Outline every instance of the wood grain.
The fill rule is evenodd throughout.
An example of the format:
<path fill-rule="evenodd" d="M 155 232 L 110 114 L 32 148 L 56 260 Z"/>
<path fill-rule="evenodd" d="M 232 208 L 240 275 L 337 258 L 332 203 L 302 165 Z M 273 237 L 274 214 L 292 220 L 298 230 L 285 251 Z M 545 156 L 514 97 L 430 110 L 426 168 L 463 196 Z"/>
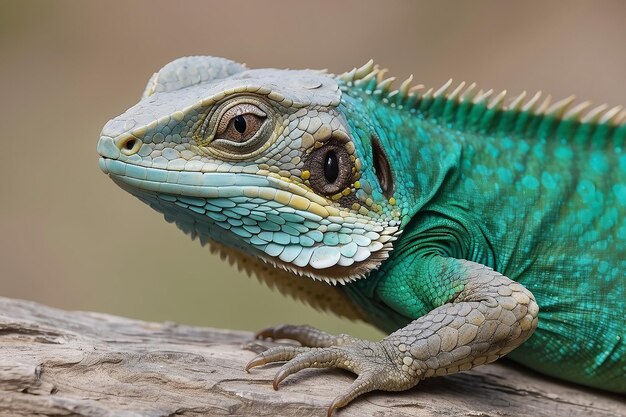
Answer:
<path fill-rule="evenodd" d="M 95 313 L 62 311 L 31 302 L 0 298 L 0 416 L 189 416 L 212 415 L 261 416 L 325 416 L 327 407 L 337 393 L 347 388 L 354 376 L 338 370 L 305 370 L 283 382 L 279 391 L 272 390 L 271 383 L 278 364 L 254 369 L 249 374 L 244 371 L 245 364 L 259 351 L 272 343 L 253 341 L 251 333 L 180 325 L 172 323 L 152 323 Z M 496 363 L 464 373 L 425 381 L 409 391 L 398 393 L 375 392 L 366 395 L 336 413 L 338 417 L 365 416 L 626 416 L 622 397 L 555 381 L 508 363 Z"/>

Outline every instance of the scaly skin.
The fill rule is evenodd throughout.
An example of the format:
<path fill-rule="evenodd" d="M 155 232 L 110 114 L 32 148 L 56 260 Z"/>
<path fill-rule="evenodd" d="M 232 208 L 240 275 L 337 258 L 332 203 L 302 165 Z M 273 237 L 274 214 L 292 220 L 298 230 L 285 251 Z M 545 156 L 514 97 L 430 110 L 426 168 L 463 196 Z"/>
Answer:
<path fill-rule="evenodd" d="M 450 283 L 462 276 L 467 278 L 467 282 L 456 296 L 454 302 L 442 305 L 386 337 L 380 342 L 372 342 L 356 339 L 346 335 L 334 338 L 310 328 L 281 328 L 265 330 L 258 335 L 263 337 L 296 339 L 308 347 L 276 347 L 263 352 L 251 361 L 247 368 L 277 361 L 290 361 L 279 370 L 274 380 L 274 388 L 290 374 L 309 367 L 337 367 L 356 372 L 359 376 L 346 392 L 336 398 L 329 409 L 329 416 L 335 408 L 344 406 L 359 395 L 374 390 L 400 391 L 411 388 L 424 378 L 444 375 L 470 369 L 474 366 L 492 362 L 509 352 L 527 339 L 536 327 L 538 307 L 531 293 L 520 285 L 480 264 L 449 259 L 441 260 L 448 264 L 445 272 L 438 274 L 437 278 Z"/>
<path fill-rule="evenodd" d="M 406 390 L 427 377 L 452 373 L 493 361 L 510 352 L 513 359 L 548 374 L 611 391 L 626 392 L 626 365 L 624 279 L 626 272 L 626 128 L 622 108 L 593 110 L 581 118 L 581 105 L 568 110 L 571 100 L 552 105 L 521 97 L 502 109 L 503 94 L 487 103 L 487 94 L 471 94 L 472 87 L 417 94 L 409 91 L 409 79 L 394 93 L 372 62 L 338 77 L 315 71 L 251 70 L 221 58 L 193 57 L 173 61 L 152 77 L 140 102 L 104 127 L 98 147 L 101 168 L 119 185 L 165 215 L 166 219 L 284 292 L 309 301 L 313 306 L 369 321 L 392 334 L 376 343 L 345 336 L 332 336 L 309 327 L 282 326 L 261 331 L 259 337 L 297 339 L 303 347 L 274 347 L 253 359 L 247 368 L 277 361 L 287 361 L 275 377 L 275 387 L 290 374 L 308 367 L 341 367 L 359 374 L 353 385 L 333 401 L 328 415 L 368 390 Z"/>

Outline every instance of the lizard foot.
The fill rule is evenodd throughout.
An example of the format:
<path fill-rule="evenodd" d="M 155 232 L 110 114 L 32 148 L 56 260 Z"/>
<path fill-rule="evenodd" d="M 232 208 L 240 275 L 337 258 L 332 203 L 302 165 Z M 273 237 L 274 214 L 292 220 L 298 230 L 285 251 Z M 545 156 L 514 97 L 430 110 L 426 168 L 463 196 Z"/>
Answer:
<path fill-rule="evenodd" d="M 248 363 L 246 371 L 254 367 L 276 362 L 287 361 L 275 375 L 273 383 L 274 389 L 288 376 L 306 368 L 340 368 L 356 373 L 358 377 L 347 390 L 334 399 L 328 410 L 328 417 L 338 408 L 343 407 L 360 395 L 373 390 L 400 391 L 413 387 L 420 379 L 420 370 L 406 365 L 393 345 L 385 342 L 373 342 L 355 338 L 345 335 L 333 336 L 308 326 L 281 326 L 260 331 L 258 337 L 285 338 L 309 341 L 315 347 L 303 346 L 280 346 L 271 348 L 259 354 Z M 320 344 L 326 345 L 319 348 Z M 323 343 L 315 343 L 321 340 Z"/>
<path fill-rule="evenodd" d="M 482 265 L 454 259 L 447 259 L 449 270 L 467 277 L 467 283 L 451 302 L 439 306 L 378 342 L 365 341 L 347 335 L 333 336 L 307 326 L 281 326 L 264 330 L 257 336 L 263 338 L 286 338 L 299 341 L 303 346 L 289 345 L 274 347 L 258 355 L 248 363 L 246 369 L 274 362 L 287 361 L 274 377 L 274 389 L 290 375 L 306 368 L 343 368 L 359 375 L 346 391 L 334 399 L 328 410 L 329 417 L 335 409 L 346 405 L 359 395 L 373 390 L 400 391 L 413 387 L 422 379 L 433 376 L 441 376 L 471 369 L 475 366 L 492 362 L 514 349 L 531 336 L 537 325 L 538 307 L 531 292 L 519 284 Z"/>

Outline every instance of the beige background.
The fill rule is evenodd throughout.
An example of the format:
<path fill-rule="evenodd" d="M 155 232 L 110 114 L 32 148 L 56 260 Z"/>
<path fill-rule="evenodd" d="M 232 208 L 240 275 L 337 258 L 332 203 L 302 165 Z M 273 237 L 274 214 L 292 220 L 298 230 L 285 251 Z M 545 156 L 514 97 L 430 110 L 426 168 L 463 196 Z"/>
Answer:
<path fill-rule="evenodd" d="M 290 1 L 153 2 L 17 1 L 0 1 L 0 295 L 35 300 L 63 308 L 95 310 L 152 320 L 164 320 L 248 330 L 279 322 L 309 323 L 334 332 L 347 332 L 368 337 L 378 336 L 370 327 L 347 323 L 300 305 L 273 292 L 225 265 L 137 200 L 122 191 L 98 170 L 95 147 L 102 124 L 135 103 L 149 76 L 168 61 L 183 55 L 208 54 L 227 57 L 255 67 L 327 68 L 337 73 L 362 64 L 371 57 L 401 78 L 413 72 L 417 82 L 437 87 L 448 79 L 476 81 L 483 87 L 512 92 L 543 90 L 560 99 L 572 93 L 596 103 L 626 104 L 626 1 L 475 2 L 353 1 L 294 2 Z"/>

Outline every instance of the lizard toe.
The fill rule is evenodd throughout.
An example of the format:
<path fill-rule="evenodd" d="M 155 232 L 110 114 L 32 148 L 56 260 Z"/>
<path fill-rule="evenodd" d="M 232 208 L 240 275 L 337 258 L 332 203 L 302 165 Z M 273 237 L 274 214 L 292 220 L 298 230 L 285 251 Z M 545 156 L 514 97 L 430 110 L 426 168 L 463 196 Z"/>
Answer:
<path fill-rule="evenodd" d="M 380 390 L 395 391 L 407 389 L 417 384 L 420 375 L 412 374 L 404 370 L 402 361 L 393 360 L 383 342 L 373 342 L 352 338 L 350 343 L 343 345 L 324 348 L 306 348 L 282 366 L 275 376 L 273 383 L 274 389 L 278 389 L 279 384 L 289 376 L 301 370 L 308 368 L 340 368 L 356 373 L 358 377 L 345 392 L 335 398 L 328 410 L 329 417 L 336 408 L 343 407 L 361 394 L 374 390 Z"/>
<path fill-rule="evenodd" d="M 345 391 L 334 399 L 328 409 L 327 416 L 330 417 L 336 409 L 343 407 L 362 394 L 378 389 L 374 372 L 367 372 L 359 375 L 346 391 Z"/>
<path fill-rule="evenodd" d="M 285 339 L 297 341 L 303 346 L 310 347 L 326 347 L 340 344 L 341 338 L 320 330 L 308 325 L 292 325 L 284 324 L 279 326 L 269 327 L 261 330 L 255 334 L 255 339 L 270 339 L 272 340 Z"/>
<path fill-rule="evenodd" d="M 307 347 L 286 345 L 284 346 L 279 346 L 270 348 L 265 351 L 260 353 L 247 363 L 245 369 L 248 373 L 251 368 L 268 364 L 270 363 L 288 361 L 294 358 L 298 355 L 311 349 Z"/>

